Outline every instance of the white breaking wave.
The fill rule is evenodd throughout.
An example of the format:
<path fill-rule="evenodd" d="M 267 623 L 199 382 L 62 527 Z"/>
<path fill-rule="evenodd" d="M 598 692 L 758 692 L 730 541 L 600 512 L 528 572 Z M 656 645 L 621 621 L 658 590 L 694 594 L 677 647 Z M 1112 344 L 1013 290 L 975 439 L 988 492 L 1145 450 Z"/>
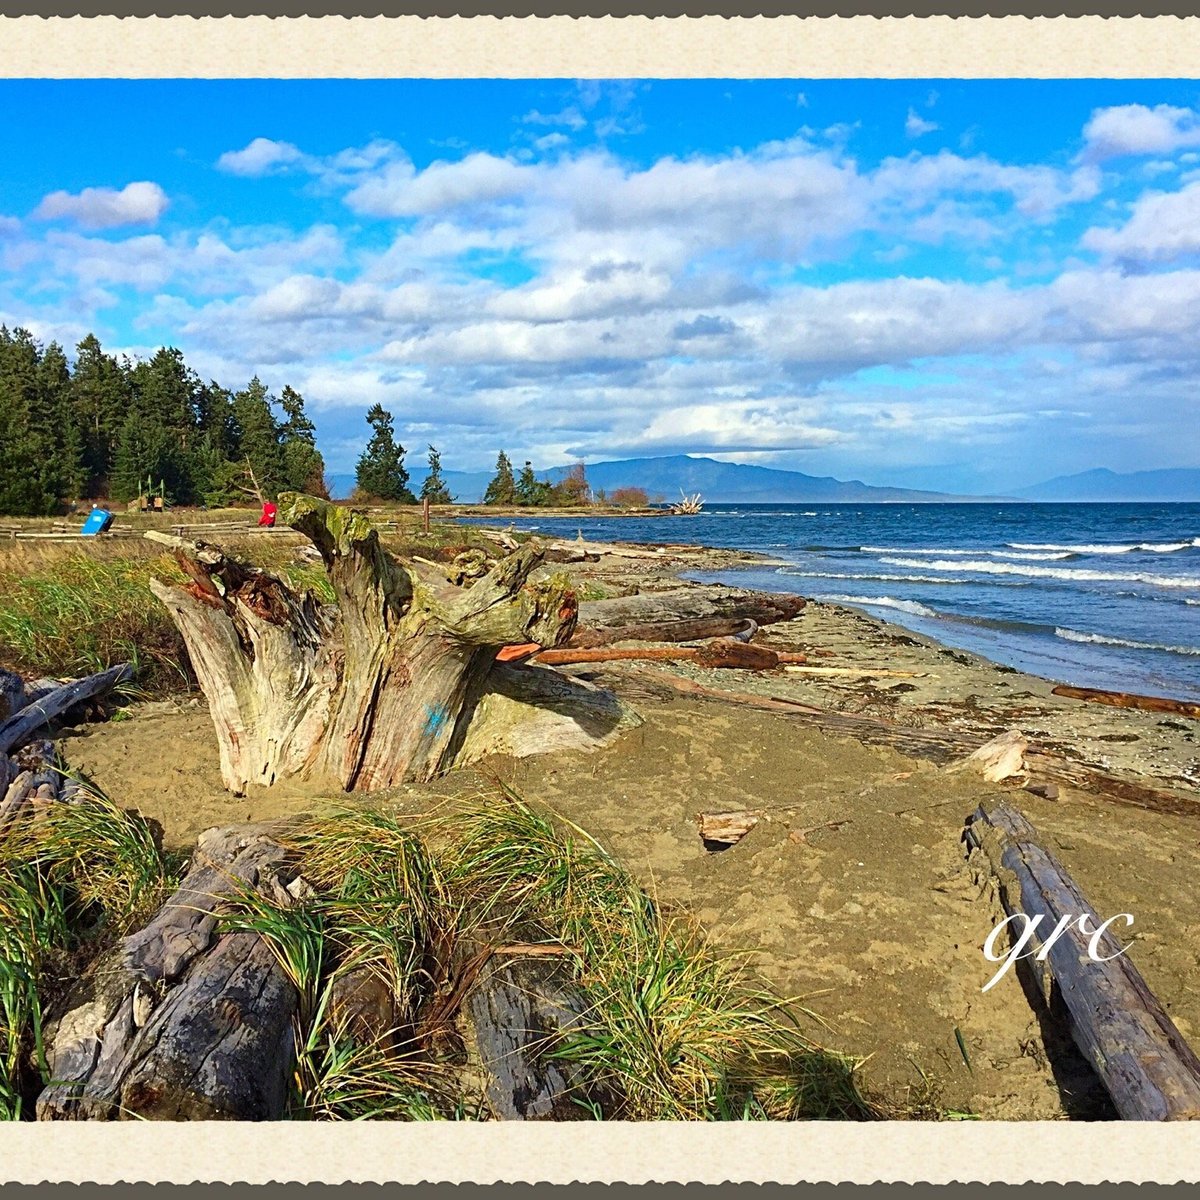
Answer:
<path fill-rule="evenodd" d="M 1105 582 L 1118 581 L 1137 582 L 1165 588 L 1200 589 L 1200 576 L 1167 576 L 1154 574 L 1110 572 L 1075 568 L 1056 568 L 972 560 L 917 560 L 883 557 L 880 562 L 894 566 L 940 570 L 969 571 L 986 574 L 1017 575 L 1075 581 L 1096 581 Z"/>
<path fill-rule="evenodd" d="M 861 550 L 869 553 L 965 557 L 982 554 L 992 557 L 1011 560 L 1048 561 L 1067 559 L 1073 557 L 1072 552 L 1066 551 L 1052 553 L 1042 552 L 1035 553 L 974 549 L 911 548 L 870 546 L 862 546 Z"/>
<path fill-rule="evenodd" d="M 1200 537 L 1184 541 L 1159 543 L 1078 544 L 1074 545 L 1009 543 L 1014 549 L 1044 551 L 1064 551 L 1082 554 L 1124 554 L 1136 551 L 1159 553 L 1172 553 L 1189 548 L 1200 547 Z"/>
<path fill-rule="evenodd" d="M 856 574 L 808 571 L 799 569 L 781 567 L 776 569 L 776 573 L 807 578 L 918 583 L 943 584 L 968 584 L 974 581 L 963 578 L 950 578 L 943 576 L 904 575 L 886 574 Z M 920 566 L 926 564 L 914 564 Z"/>
<path fill-rule="evenodd" d="M 817 595 L 812 598 L 823 602 L 882 607 L 895 609 L 915 615 L 936 618 L 941 614 L 917 602 L 885 596 L 881 597 L 873 597 L 833 594 L 828 595 Z"/>
<path fill-rule="evenodd" d="M 1069 641 L 1084 643 L 1091 643 L 1136 649 L 1161 651 L 1184 655 L 1200 656 L 1200 647 L 1176 646 L 1111 637 L 1092 633 L 1083 633 L 1066 628 L 1056 627 L 1055 632 L 1056 636 Z"/>

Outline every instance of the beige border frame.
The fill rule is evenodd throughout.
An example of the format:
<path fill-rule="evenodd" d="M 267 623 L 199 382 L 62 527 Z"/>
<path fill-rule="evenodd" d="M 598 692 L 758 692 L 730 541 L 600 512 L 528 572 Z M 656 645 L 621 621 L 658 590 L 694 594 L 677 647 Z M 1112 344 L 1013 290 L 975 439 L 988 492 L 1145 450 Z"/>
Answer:
<path fill-rule="evenodd" d="M 1192 1182 L 1200 1178 L 1200 1135 L 1189 1125 L 1027 1122 L 995 1123 L 598 1124 L 572 1123 L 321 1124 L 155 1123 L 18 1125 L 0 1129 L 0 1176 L 11 1182 L 232 1182 L 417 1183 L 722 1182 L 927 1182 L 937 1184 L 956 1182 Z"/>
<path fill-rule="evenodd" d="M 717 18 L 510 18 L 328 17 L 274 18 L 258 16 L 239 18 L 0 17 L 0 77 L 280 77 L 281 64 L 290 75 L 358 78 L 483 76 L 490 77 L 924 77 L 1156 78 L 1200 76 L 1200 18 L 989 18 Z"/>
<path fill-rule="evenodd" d="M 24 18 L 0 18 L 0 77 L 278 77 L 281 63 L 296 77 L 866 77 L 1200 78 L 1200 18 L 621 18 Z M 721 1125 L 289 1125 L 197 1124 L 185 1126 L 59 1124 L 0 1127 L 0 1177 L 6 1181 L 317 1182 L 609 1182 L 982 1181 L 1175 1182 L 1200 1180 L 1200 1131 L 1184 1126 L 1021 1123 Z"/>

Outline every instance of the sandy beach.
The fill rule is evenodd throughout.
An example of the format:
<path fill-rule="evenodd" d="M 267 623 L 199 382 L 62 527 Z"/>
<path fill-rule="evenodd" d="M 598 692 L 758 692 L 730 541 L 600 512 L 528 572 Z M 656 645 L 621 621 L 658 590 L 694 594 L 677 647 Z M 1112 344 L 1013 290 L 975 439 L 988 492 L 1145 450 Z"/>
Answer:
<path fill-rule="evenodd" d="M 860 1057 L 863 1088 L 897 1115 L 1035 1119 L 1113 1116 L 1106 1094 L 1059 1022 L 1030 1000 L 1014 972 L 982 994 L 993 971 L 980 947 L 1003 913 L 988 881 L 963 855 L 962 824 L 981 802 L 1004 797 L 1034 823 L 1100 914 L 1134 913 L 1131 957 L 1184 1035 L 1200 1034 L 1198 924 L 1189 898 L 1200 859 L 1200 827 L 1188 812 L 1200 773 L 1194 720 L 1094 706 L 1050 695 L 1053 684 L 942 646 L 849 608 L 811 602 L 795 620 L 762 628 L 754 643 L 808 654 L 811 664 L 905 672 L 902 676 L 837 676 L 705 669 L 682 663 L 622 663 L 565 668 L 610 688 L 637 710 L 643 723 L 595 753 L 560 752 L 519 759 L 499 756 L 426 785 L 408 785 L 376 797 L 414 814 L 461 801 L 495 778 L 590 831 L 665 905 L 690 909 L 721 948 L 753 952 L 757 971 L 811 1014 L 806 1032 L 822 1044 Z M 70 729 L 61 744 L 67 761 L 110 795 L 160 824 L 167 845 L 186 848 L 208 826 L 315 810 L 345 797 L 288 782 L 237 799 L 222 789 L 212 725 L 201 697 L 130 704 L 122 720 Z M 681 695 L 663 684 L 663 674 L 720 692 L 771 697 L 915 728 L 956 731 L 980 744 L 1003 730 L 1018 728 L 1041 749 L 1178 797 L 1175 816 L 1064 786 L 1053 799 L 820 729 L 785 711 L 766 712 L 719 696 Z M 583 596 L 612 596 L 677 588 L 694 573 L 763 563 L 738 552 L 614 547 L 597 561 L 567 567 Z M 742 809 L 758 813 L 760 821 L 740 843 L 720 853 L 707 851 L 697 834 L 696 813 Z"/>

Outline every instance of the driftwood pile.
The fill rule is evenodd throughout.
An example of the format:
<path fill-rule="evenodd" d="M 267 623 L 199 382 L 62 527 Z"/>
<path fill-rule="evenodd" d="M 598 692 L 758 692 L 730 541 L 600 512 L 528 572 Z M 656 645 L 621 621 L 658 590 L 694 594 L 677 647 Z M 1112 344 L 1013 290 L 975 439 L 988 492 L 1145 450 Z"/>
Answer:
<path fill-rule="evenodd" d="M 75 706 L 100 696 L 132 678 L 132 668 L 126 663 L 84 679 L 72 681 L 40 680 L 28 684 L 15 674 L 0 669 L 0 836 L 9 827 L 27 805 L 72 798 L 76 785 L 59 771 L 54 743 L 39 735 L 49 724 Z"/>

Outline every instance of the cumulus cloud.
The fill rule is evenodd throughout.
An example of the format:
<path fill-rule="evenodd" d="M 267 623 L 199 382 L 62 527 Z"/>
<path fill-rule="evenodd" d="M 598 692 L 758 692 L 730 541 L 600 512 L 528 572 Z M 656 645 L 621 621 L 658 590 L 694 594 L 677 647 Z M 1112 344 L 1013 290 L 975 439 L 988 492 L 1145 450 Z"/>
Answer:
<path fill-rule="evenodd" d="M 142 181 L 131 183 L 120 190 L 105 187 L 85 188 L 78 195 L 58 190 L 45 196 L 32 214 L 34 219 L 46 221 L 68 219 L 87 229 L 106 229 L 135 224 L 155 224 L 170 203 L 163 189 L 157 183 Z"/>
<path fill-rule="evenodd" d="M 1200 179 L 1172 193 L 1150 192 L 1138 198 L 1126 223 L 1118 228 L 1093 227 L 1084 232 L 1082 246 L 1111 258 L 1143 263 L 1164 263 L 1200 253 Z"/>
<path fill-rule="evenodd" d="M 258 177 L 303 161 L 305 157 L 295 145 L 257 136 L 244 149 L 222 153 L 216 163 L 218 169 L 227 173 L 249 177 Z"/>
<path fill-rule="evenodd" d="M 1200 119 L 1194 110 L 1159 104 L 1152 108 L 1138 103 L 1095 110 L 1083 131 L 1086 158 L 1097 161 L 1125 156 L 1162 155 L 1191 146 L 1200 145 Z"/>

